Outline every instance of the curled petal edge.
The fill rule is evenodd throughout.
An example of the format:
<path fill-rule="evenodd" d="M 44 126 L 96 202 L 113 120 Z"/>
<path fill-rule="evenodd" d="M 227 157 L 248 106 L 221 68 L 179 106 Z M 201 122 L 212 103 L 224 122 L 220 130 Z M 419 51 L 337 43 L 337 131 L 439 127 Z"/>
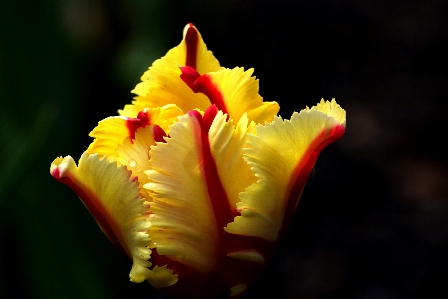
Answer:
<path fill-rule="evenodd" d="M 242 235 L 258 237 L 271 241 L 276 241 L 280 233 L 284 231 L 288 225 L 296 208 L 308 176 L 314 165 L 318 156 L 324 147 L 343 136 L 346 122 L 345 112 L 333 99 L 330 103 L 323 100 L 318 104 L 310 109 L 306 108 L 299 113 L 295 112 L 289 120 L 284 120 L 280 117 L 276 117 L 273 122 L 265 125 L 257 125 L 256 130 L 258 134 L 249 136 L 248 148 L 246 148 L 244 157 L 258 178 L 257 182 L 253 184 L 240 194 L 240 202 L 236 205 L 242 216 L 237 216 L 233 222 L 228 224 L 225 230 L 230 233 Z"/>
<path fill-rule="evenodd" d="M 109 161 L 105 158 L 99 159 L 97 154 L 88 155 L 84 153 L 81 157 L 78 167 L 71 156 L 56 158 L 51 165 L 50 172 L 55 179 L 71 188 L 80 198 L 97 222 L 101 229 L 113 244 L 133 261 L 133 265 L 130 274 L 131 281 L 140 282 L 147 280 L 157 288 L 173 285 L 177 280 L 177 276 L 173 274 L 171 270 L 164 267 L 156 267 L 149 269 L 152 265 L 150 261 L 151 251 L 148 247 L 150 240 L 147 233 L 151 225 L 147 218 L 148 204 L 140 194 L 137 180 L 131 176 L 131 172 L 123 166 L 118 166 L 116 162 Z"/>
<path fill-rule="evenodd" d="M 249 120 L 258 123 L 270 122 L 278 112 L 280 108 L 277 102 L 263 102 L 262 98 L 259 94 L 259 84 L 257 79 L 253 75 L 254 69 L 249 69 L 245 71 L 243 68 L 237 67 L 233 69 L 225 69 L 200 75 L 197 71 L 190 67 L 186 66 L 180 68 L 182 72 L 181 79 L 196 93 L 201 93 L 207 96 L 211 103 L 216 105 L 218 109 L 224 112 L 237 121 L 246 113 Z"/>

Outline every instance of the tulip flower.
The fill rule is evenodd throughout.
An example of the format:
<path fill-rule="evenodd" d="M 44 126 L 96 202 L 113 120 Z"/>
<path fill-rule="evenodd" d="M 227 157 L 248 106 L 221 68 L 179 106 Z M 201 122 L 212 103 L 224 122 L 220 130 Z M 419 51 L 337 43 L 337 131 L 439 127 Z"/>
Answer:
<path fill-rule="evenodd" d="M 206 46 L 196 28 L 191 23 L 185 28 L 182 42 L 151 65 L 133 91 L 136 95 L 133 102 L 119 111 L 119 115 L 103 119 L 89 135 L 95 139 L 76 164 L 71 156 L 56 158 L 51 165 L 50 172 L 55 179 L 71 188 L 80 198 L 109 240 L 133 262 L 129 277 L 134 282 L 146 281 L 172 298 L 239 298 L 260 274 L 284 235 L 296 209 L 308 176 L 323 148 L 344 135 L 346 119 L 345 112 L 335 101 L 321 101 L 315 106 L 293 113 L 289 121 L 277 116 L 279 105 L 275 102 L 264 102 L 258 92 L 258 81 L 252 76 L 253 69 L 223 68 Z"/>

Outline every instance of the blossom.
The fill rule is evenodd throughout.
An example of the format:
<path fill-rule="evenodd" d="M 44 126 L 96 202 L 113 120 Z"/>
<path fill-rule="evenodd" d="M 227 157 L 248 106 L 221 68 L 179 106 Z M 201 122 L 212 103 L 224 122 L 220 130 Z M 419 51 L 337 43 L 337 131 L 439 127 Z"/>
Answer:
<path fill-rule="evenodd" d="M 321 150 L 344 134 L 346 121 L 345 112 L 335 101 L 321 101 L 315 106 L 294 113 L 288 121 L 278 116 L 279 106 L 276 102 L 264 102 L 258 92 L 258 81 L 252 75 L 254 69 L 223 68 L 206 46 L 196 28 L 191 23 L 185 27 L 182 42 L 152 64 L 133 91 L 136 95 L 132 103 L 119 110 L 119 115 L 101 120 L 89 135 L 95 139 L 76 164 L 71 156 L 55 158 L 49 171 L 55 179 L 71 188 L 80 198 L 106 236 L 120 251 L 131 259 L 133 264 L 129 276 L 133 282 L 148 281 L 151 285 L 176 298 L 239 298 L 257 277 L 265 266 L 285 232 L 297 206 L 306 181 Z"/>

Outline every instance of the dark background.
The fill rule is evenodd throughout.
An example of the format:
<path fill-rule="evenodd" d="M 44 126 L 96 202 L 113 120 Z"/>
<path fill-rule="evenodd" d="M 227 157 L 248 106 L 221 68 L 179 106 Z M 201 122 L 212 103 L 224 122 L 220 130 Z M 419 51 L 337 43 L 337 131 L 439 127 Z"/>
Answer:
<path fill-rule="evenodd" d="M 132 100 L 131 90 L 151 63 L 181 41 L 183 27 L 190 21 L 197 26 L 209 48 L 225 67 L 253 67 L 260 82 L 260 93 L 266 101 L 279 101 L 282 116 L 289 118 L 293 112 L 315 104 L 322 98 L 335 98 L 347 112 L 347 131 L 343 139 L 324 150 L 316 165 L 315 173 L 308 183 L 287 236 L 258 283 L 252 287 L 246 298 L 257 298 L 271 294 L 277 298 L 354 298 L 359 299 L 388 298 L 441 298 L 447 295 L 448 239 L 448 171 L 445 141 L 446 131 L 448 76 L 448 0 L 395 1 L 312 0 L 294 1 L 181 1 L 167 0 L 139 1 L 61 0 L 21 1 L 1 0 L 0 5 L 0 129 L 2 144 L 0 152 L 0 298 L 163 298 L 147 284 L 130 283 L 128 277 L 131 265 L 106 239 L 75 194 L 51 178 L 48 167 L 55 157 L 70 155 L 77 160 L 91 141 L 87 134 L 102 120 Z"/>

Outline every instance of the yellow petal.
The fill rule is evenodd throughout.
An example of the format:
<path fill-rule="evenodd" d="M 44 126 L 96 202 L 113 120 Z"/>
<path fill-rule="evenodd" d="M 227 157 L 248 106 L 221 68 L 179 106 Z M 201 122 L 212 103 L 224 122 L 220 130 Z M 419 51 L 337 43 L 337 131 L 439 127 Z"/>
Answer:
<path fill-rule="evenodd" d="M 217 59 L 213 56 L 212 52 L 208 50 L 206 45 L 203 40 L 201 35 L 195 26 L 190 23 L 184 27 L 183 34 L 183 39 L 180 44 L 172 49 L 162 58 L 155 61 L 152 67 L 165 67 L 170 68 L 174 66 L 188 66 L 194 68 L 201 74 L 216 71 L 220 69 L 220 65 Z M 144 73 L 141 79 L 143 81 L 156 79 L 155 73 L 150 69 Z"/>
<path fill-rule="evenodd" d="M 119 116 L 109 117 L 99 122 L 98 125 L 89 135 L 95 139 L 94 141 L 87 150 L 88 154 L 98 153 L 100 157 L 106 156 L 116 161 L 117 155 L 117 147 L 126 140 L 131 144 L 135 138 L 135 133 L 140 127 L 144 127 L 150 125 L 157 125 L 169 135 L 169 126 L 176 121 L 178 116 L 183 115 L 183 112 L 176 105 L 164 105 L 166 106 L 148 109 L 145 109 L 132 117 Z"/>
<path fill-rule="evenodd" d="M 51 175 L 57 180 L 65 184 L 77 193 L 102 230 L 112 243 L 131 258 L 133 264 L 130 274 L 130 280 L 138 282 L 155 277 L 164 279 L 153 281 L 156 286 L 167 286 L 173 284 L 177 279 L 171 270 L 165 269 L 167 275 L 158 275 L 147 268 L 151 266 L 149 260 L 152 252 L 148 247 L 150 242 L 148 234 L 150 223 L 147 218 L 149 208 L 148 204 L 140 195 L 138 183 L 124 166 L 119 166 L 114 162 L 108 161 L 104 158 L 100 160 L 97 154 L 91 155 L 83 153 L 78 167 L 70 156 L 55 159 L 50 168 Z"/>
<path fill-rule="evenodd" d="M 173 61 L 182 66 L 189 66 L 194 68 L 201 74 L 216 71 L 220 69 L 220 65 L 217 59 L 213 56 L 212 52 L 208 50 L 199 32 L 194 25 L 190 23 L 184 27 L 183 35 L 183 39 L 179 46 L 175 48 L 167 54 L 168 58 Z"/>
<path fill-rule="evenodd" d="M 178 66 L 183 66 L 187 65 L 194 68 L 200 73 L 205 73 L 220 70 L 220 64 L 213 55 L 207 48 L 201 36 L 197 30 L 192 24 L 188 24 L 184 30 L 184 37 L 181 43 L 172 49 L 163 57 L 155 61 L 151 67 L 145 72 L 141 78 L 142 82 L 138 84 L 132 92 L 137 95 L 132 104 L 138 106 L 138 109 L 162 106 L 169 104 L 176 104 L 185 113 L 196 108 L 205 111 L 210 104 L 206 96 L 199 94 L 195 94 L 180 78 L 181 72 Z M 126 105 L 124 109 L 119 111 L 120 115 L 127 116 L 135 111 L 130 105 Z"/>
<path fill-rule="evenodd" d="M 250 136 L 249 141 L 250 146 L 245 152 L 245 159 L 260 180 L 248 188 L 240 196 L 241 201 L 237 206 L 241 212 L 241 216 L 236 217 L 234 222 L 225 227 L 228 233 L 259 237 L 271 241 L 277 240 L 280 231 L 286 228 L 298 203 L 304 186 L 310 172 L 321 150 L 330 143 L 342 137 L 345 129 L 345 112 L 334 100 L 327 102 L 322 100 L 317 106 L 303 110 L 299 113 L 294 113 L 290 120 L 283 121 L 279 116 L 271 123 L 257 126 L 257 135 Z"/>
<path fill-rule="evenodd" d="M 202 128 L 197 118 L 188 114 L 179 118 L 179 122 L 172 125 L 170 129 L 170 138 L 166 139 L 167 143 L 159 143 L 150 150 L 152 170 L 147 171 L 150 182 L 144 186 L 149 190 L 154 202 L 151 205 L 152 216 L 150 220 L 152 224 L 150 231 L 152 243 L 152 247 L 156 248 L 158 253 L 203 273 L 209 273 L 216 269 L 218 261 L 218 246 L 219 238 L 212 205 L 207 188 L 206 177 L 203 162 L 202 139 Z"/>
<path fill-rule="evenodd" d="M 89 135 L 95 139 L 88 148 L 86 152 L 89 154 L 98 154 L 101 158 L 105 156 L 112 157 L 116 156 L 116 150 L 117 146 L 123 142 L 129 135 L 129 130 L 127 126 L 126 127 L 127 118 L 118 116 L 116 117 L 109 117 L 99 122 L 98 125 Z"/>
<path fill-rule="evenodd" d="M 170 129 L 170 138 L 166 139 L 167 143 L 152 147 L 150 152 L 152 169 L 146 172 L 150 182 L 144 186 L 154 200 L 151 204 L 151 231 L 152 247 L 156 248 L 158 253 L 203 273 L 210 273 L 215 270 L 224 253 L 233 258 L 259 263 L 264 263 L 266 251 L 259 252 L 250 241 L 246 240 L 242 249 L 237 242 L 227 244 L 229 236 L 223 229 L 237 217 L 236 204 L 239 200 L 239 194 L 256 181 L 255 177 L 249 166 L 243 159 L 243 150 L 247 140 L 248 132 L 255 130 L 253 122 L 249 126 L 247 116 L 243 115 L 235 127 L 232 120 L 212 106 L 203 116 L 194 110 L 179 118 L 179 122 L 172 125 Z"/>
<path fill-rule="evenodd" d="M 226 193 L 228 200 L 232 209 L 236 209 L 236 205 L 239 201 L 239 193 L 256 181 L 254 174 L 247 163 L 243 160 L 243 150 L 246 144 L 248 136 L 247 132 L 256 129 L 253 122 L 249 127 L 247 116 L 244 114 L 240 119 L 235 128 L 231 119 L 227 121 L 228 116 L 221 111 L 219 111 L 211 125 L 208 135 L 209 135 L 210 145 L 212 154 L 215 160 L 220 180 Z"/>
<path fill-rule="evenodd" d="M 258 80 L 251 76 L 253 73 L 253 68 L 246 71 L 242 68 L 225 69 L 205 74 L 200 77 L 193 69 L 186 67 L 181 68 L 183 73 L 182 78 L 191 88 L 194 92 L 203 93 L 208 97 L 211 103 L 216 105 L 218 109 L 223 111 L 228 114 L 237 122 L 245 112 L 249 120 L 258 123 L 263 123 L 272 120 L 279 110 L 279 105 L 275 102 L 264 102 L 258 92 L 259 88 Z"/>
<path fill-rule="evenodd" d="M 132 92 L 138 95 L 132 103 L 140 108 L 143 107 L 154 107 L 163 106 L 167 104 L 174 104 L 180 108 L 184 113 L 197 108 L 203 110 L 210 106 L 210 102 L 207 97 L 201 94 L 195 94 L 180 78 L 181 72 L 176 64 L 175 68 L 159 70 L 153 67 L 159 74 L 156 81 L 145 81 L 138 84 Z M 119 110 L 119 114 L 121 115 L 130 116 L 126 113 L 136 111 L 126 105 L 124 110 Z"/>
<path fill-rule="evenodd" d="M 138 178 L 139 187 L 141 188 L 141 193 L 144 197 L 150 199 L 146 189 L 143 189 L 143 185 L 148 182 L 147 176 L 144 172 L 150 168 L 149 158 L 149 151 L 151 146 L 157 144 L 154 139 L 153 126 L 147 126 L 144 128 L 139 128 L 135 134 L 135 138 L 133 142 L 130 142 L 129 137 L 121 144 L 117 146 L 115 160 L 122 165 L 126 165 L 129 170 L 132 171 L 132 176 Z"/>

